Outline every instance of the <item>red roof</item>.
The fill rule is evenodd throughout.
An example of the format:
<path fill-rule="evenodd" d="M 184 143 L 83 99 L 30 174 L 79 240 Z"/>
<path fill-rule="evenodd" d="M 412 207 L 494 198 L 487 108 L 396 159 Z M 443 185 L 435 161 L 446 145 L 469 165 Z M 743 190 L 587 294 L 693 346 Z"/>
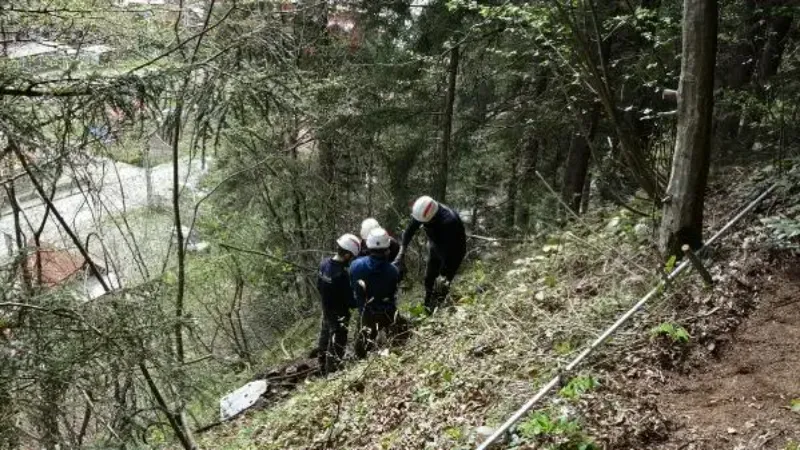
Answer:
<path fill-rule="evenodd" d="M 44 248 L 39 247 L 34 253 L 27 256 L 26 263 L 28 269 L 34 279 L 37 279 L 37 268 L 41 260 L 41 280 L 42 284 L 48 287 L 52 287 L 60 285 L 68 281 L 76 275 L 85 267 L 86 263 L 85 259 L 80 255 L 74 254 L 66 250 L 60 250 Z"/>

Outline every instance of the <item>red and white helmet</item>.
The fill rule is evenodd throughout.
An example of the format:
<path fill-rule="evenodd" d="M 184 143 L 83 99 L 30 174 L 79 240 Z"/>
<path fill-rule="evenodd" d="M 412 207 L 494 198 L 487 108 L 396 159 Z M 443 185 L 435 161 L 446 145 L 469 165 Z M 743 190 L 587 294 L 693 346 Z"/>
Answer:
<path fill-rule="evenodd" d="M 371 250 L 375 249 L 376 250 L 386 249 L 390 247 L 390 238 L 386 230 L 380 227 L 372 229 L 367 239 L 367 248 Z"/>
<path fill-rule="evenodd" d="M 355 235 L 351 234 L 345 234 L 338 238 L 336 242 L 339 247 L 349 252 L 355 256 L 359 255 L 360 251 L 361 244 L 359 239 Z"/>
<path fill-rule="evenodd" d="M 428 196 L 422 196 L 417 199 L 413 205 L 411 214 L 414 219 L 420 222 L 427 223 L 432 219 L 439 209 L 439 205 L 435 200 Z"/>
<path fill-rule="evenodd" d="M 376 228 L 380 227 L 379 223 L 376 219 L 372 218 L 367 218 L 362 222 L 361 227 L 360 234 L 362 239 L 366 241 L 371 231 Z"/>

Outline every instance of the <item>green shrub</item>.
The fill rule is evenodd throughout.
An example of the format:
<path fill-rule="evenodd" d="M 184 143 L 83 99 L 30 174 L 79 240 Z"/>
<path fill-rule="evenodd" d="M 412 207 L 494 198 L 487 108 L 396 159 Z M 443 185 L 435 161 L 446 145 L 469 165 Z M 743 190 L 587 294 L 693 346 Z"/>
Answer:
<path fill-rule="evenodd" d="M 592 440 L 583 433 L 579 424 L 576 420 L 561 416 L 554 418 L 552 414 L 541 411 L 536 411 L 529 418 L 518 425 L 517 429 L 520 435 L 524 439 L 543 443 L 543 448 L 551 450 L 588 450 L 597 448 Z"/>
<path fill-rule="evenodd" d="M 592 390 L 599 386 L 599 381 L 594 377 L 590 375 L 582 375 L 569 380 L 571 381 L 558 392 L 561 397 L 573 400 L 580 398 L 583 394 Z"/>
<path fill-rule="evenodd" d="M 691 337 L 686 329 L 679 325 L 667 322 L 665 322 L 652 329 L 650 334 L 654 337 L 664 336 L 670 339 L 674 343 L 684 344 L 689 342 Z"/>

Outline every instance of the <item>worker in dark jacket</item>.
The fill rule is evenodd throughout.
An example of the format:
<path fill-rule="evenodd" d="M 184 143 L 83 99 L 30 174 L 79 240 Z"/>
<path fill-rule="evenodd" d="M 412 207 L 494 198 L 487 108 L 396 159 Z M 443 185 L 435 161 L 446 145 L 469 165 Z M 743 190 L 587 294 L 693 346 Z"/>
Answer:
<path fill-rule="evenodd" d="M 348 265 L 360 252 L 360 240 L 352 234 L 346 234 L 337 239 L 337 253 L 332 257 L 324 259 L 321 264 L 318 272 L 317 285 L 321 298 L 323 315 L 318 345 L 318 357 L 321 373 L 327 374 L 337 370 L 345 353 L 348 335 L 348 326 L 350 319 L 350 309 L 356 306 L 347 270 Z"/>
<path fill-rule="evenodd" d="M 361 225 L 360 235 L 362 239 L 361 244 L 361 254 L 358 256 L 367 256 L 369 253 L 366 243 L 367 238 L 372 230 L 378 228 L 382 228 L 377 220 L 373 218 L 366 218 Z M 389 261 L 394 261 L 399 253 L 400 245 L 396 239 L 389 234 L 390 243 L 389 250 Z"/>
<path fill-rule="evenodd" d="M 361 329 L 355 344 L 355 353 L 357 358 L 364 358 L 368 350 L 372 348 L 380 330 L 385 329 L 391 336 L 404 338 L 408 327 L 407 321 L 398 313 L 397 304 L 397 295 L 400 273 L 398 269 L 389 259 L 390 238 L 383 228 L 374 228 L 368 236 L 366 242 L 369 254 L 354 261 L 350 271 L 351 284 L 355 290 L 354 294 L 357 306 L 361 315 Z"/>
<path fill-rule="evenodd" d="M 466 234 L 464 225 L 459 216 L 455 211 L 427 196 L 422 196 L 416 200 L 412 207 L 412 219 L 403 234 L 400 251 L 395 262 L 402 269 L 404 255 L 414 236 L 420 227 L 424 228 L 428 238 L 428 255 L 426 273 L 424 282 L 425 288 L 425 295 L 424 304 L 428 313 L 432 313 L 443 299 L 448 295 L 450 285 L 466 254 Z"/>

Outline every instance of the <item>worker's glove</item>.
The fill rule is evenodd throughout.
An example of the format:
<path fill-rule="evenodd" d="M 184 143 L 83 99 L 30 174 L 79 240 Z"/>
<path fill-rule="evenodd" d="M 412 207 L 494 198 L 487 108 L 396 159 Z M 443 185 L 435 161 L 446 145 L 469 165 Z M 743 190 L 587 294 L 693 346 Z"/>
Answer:
<path fill-rule="evenodd" d="M 366 298 L 367 291 L 367 287 L 366 282 L 362 279 L 361 279 L 357 281 L 358 286 L 361 291 L 365 296 Z"/>
<path fill-rule="evenodd" d="M 445 297 L 449 292 L 450 284 L 448 280 L 443 276 L 439 276 L 435 279 L 434 286 L 434 292 L 441 297 Z"/>

